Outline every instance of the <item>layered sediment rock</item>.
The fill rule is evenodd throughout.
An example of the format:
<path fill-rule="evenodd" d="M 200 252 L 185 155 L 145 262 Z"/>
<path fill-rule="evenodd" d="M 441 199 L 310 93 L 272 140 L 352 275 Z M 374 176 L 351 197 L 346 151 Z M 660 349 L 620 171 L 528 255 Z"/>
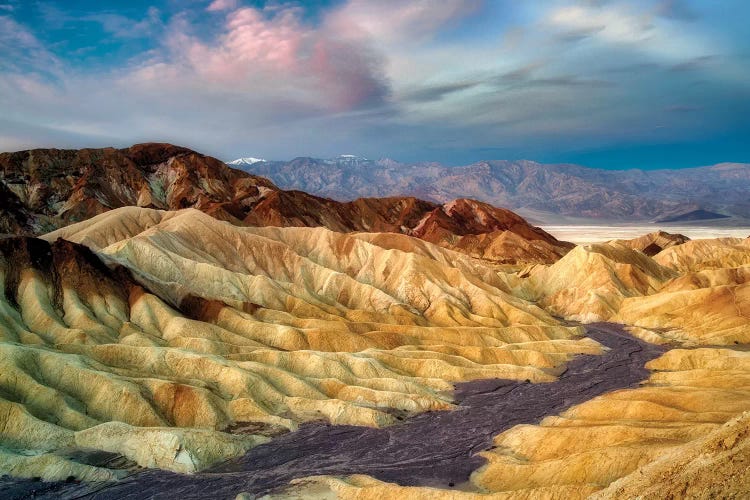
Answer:
<path fill-rule="evenodd" d="M 40 239 L 21 237 L 0 239 L 0 364 L 0 403 L 8 414 L 0 439 L 9 457 L 5 471 L 55 480 L 82 464 L 62 466 L 28 462 L 28 452 L 54 454 L 56 462 L 65 462 L 57 450 L 73 446 L 116 452 L 144 466 L 188 472 L 241 453 L 266 440 L 267 429 L 295 429 L 300 422 L 324 420 L 332 423 L 380 426 L 396 422 L 396 414 L 451 409 L 451 382 L 496 377 L 537 381 L 553 380 L 565 361 L 578 352 L 601 352 L 596 342 L 579 338 L 581 329 L 563 326 L 543 310 L 510 294 L 510 281 L 470 257 L 401 235 L 343 234 L 320 228 L 244 228 L 218 221 L 197 210 L 167 212 L 131 207 L 108 212 Z M 97 469 L 90 467 L 77 476 L 98 477 Z M 226 431 L 242 427 L 253 430 L 245 436 Z"/>
<path fill-rule="evenodd" d="M 347 498 L 487 495 L 498 498 L 618 497 L 639 494 L 735 494 L 748 486 L 745 468 L 750 385 L 750 246 L 745 239 L 688 240 L 659 232 L 636 239 L 580 246 L 572 249 L 508 211 L 465 199 L 439 205 L 411 198 L 365 199 L 344 203 L 278 189 L 267 181 L 228 168 L 216 160 L 169 145 L 141 145 L 126 150 L 38 151 L 2 155 L 0 233 L 39 233 L 43 228 L 65 226 L 41 237 L 0 237 L 0 472 L 15 476 L 110 481 L 136 465 L 190 474 L 227 459 L 260 450 L 271 438 L 307 423 L 384 427 L 423 412 L 455 410 L 454 383 L 490 379 L 511 379 L 523 387 L 557 381 L 577 354 L 616 356 L 564 320 L 622 322 L 643 341 L 625 362 L 654 349 L 670 350 L 648 364 L 643 384 L 608 393 L 609 384 L 583 376 L 577 394 L 599 395 L 587 401 L 565 396 L 565 404 L 518 426 L 493 428 L 494 448 L 480 453 L 487 461 L 462 487 L 468 492 L 401 486 L 362 476 L 324 477 L 296 483 L 285 495 L 337 495 Z M 411 485 L 394 473 L 372 470 L 374 476 Z M 89 457 L 93 453 L 126 463 L 119 468 Z M 492 391 L 506 383 L 483 382 Z M 429 470 L 425 457 L 415 467 Z M 533 386 L 541 393 L 556 386 Z"/>
<path fill-rule="evenodd" d="M 653 256 L 659 253 L 663 250 L 674 246 L 681 245 L 691 239 L 681 234 L 673 234 L 662 231 L 657 231 L 629 240 L 620 240 L 619 242 L 629 247 L 640 251 L 649 256 Z"/>

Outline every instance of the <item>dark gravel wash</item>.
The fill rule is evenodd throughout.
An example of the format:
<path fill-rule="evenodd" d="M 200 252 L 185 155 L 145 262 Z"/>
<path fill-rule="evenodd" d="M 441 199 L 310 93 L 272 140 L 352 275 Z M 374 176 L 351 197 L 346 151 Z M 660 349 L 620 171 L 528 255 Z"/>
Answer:
<path fill-rule="evenodd" d="M 572 406 L 617 389 L 634 387 L 650 375 L 644 364 L 661 355 L 666 349 L 634 338 L 619 325 L 608 323 L 586 324 L 588 335 L 610 349 L 602 355 L 580 355 L 572 360 L 557 381 L 537 384 L 497 379 L 461 383 L 456 386 L 455 397 L 460 404 L 455 410 L 423 413 L 394 426 L 378 429 L 364 427 L 317 424 L 302 425 L 298 431 L 286 434 L 253 449 L 244 456 L 194 475 L 184 475 L 157 470 L 145 470 L 116 483 L 102 484 L 72 484 L 35 482 L 24 480 L 0 480 L 0 489 L 2 498 L 76 498 L 113 499 L 178 498 L 182 500 L 202 498 L 233 498 L 239 492 L 262 494 L 285 485 L 292 479 L 315 475 L 366 474 L 385 481 L 406 485 L 432 486 L 446 488 L 467 482 L 471 473 L 486 461 L 475 453 L 491 448 L 494 436 L 518 424 L 533 424 L 550 415 L 555 415 Z"/>

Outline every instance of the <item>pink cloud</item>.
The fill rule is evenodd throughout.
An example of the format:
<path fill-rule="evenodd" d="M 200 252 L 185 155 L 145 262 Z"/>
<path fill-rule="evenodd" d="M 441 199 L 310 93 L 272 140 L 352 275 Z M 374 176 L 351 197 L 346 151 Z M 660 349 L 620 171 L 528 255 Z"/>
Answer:
<path fill-rule="evenodd" d="M 192 27 L 183 20 L 176 21 L 170 28 L 167 38 L 171 61 L 158 61 L 158 70 L 149 69 L 154 63 L 141 68 L 137 76 L 147 83 L 154 77 L 163 79 L 180 74 L 171 84 L 201 86 L 217 91 L 258 93 L 271 101 L 277 99 L 287 105 L 291 102 L 307 107 L 338 112 L 371 105 L 383 100 L 388 92 L 382 73 L 382 62 L 376 54 L 360 40 L 348 39 L 323 28 L 316 29 L 303 22 L 303 10 L 293 7 L 282 7 L 271 11 L 245 7 L 231 11 L 227 16 L 223 33 L 211 42 L 206 42 L 191 34 Z"/>
<path fill-rule="evenodd" d="M 282 3 L 266 8 L 238 7 L 238 0 L 214 0 L 208 7 L 208 11 L 227 11 L 224 28 L 218 36 L 208 41 L 194 34 L 194 29 L 184 17 L 174 20 L 167 31 L 166 44 L 170 51 L 165 57 L 142 66 L 134 77 L 146 86 L 159 82 L 162 87 L 198 88 L 211 94 L 242 95 L 243 100 L 257 95 L 264 105 L 308 110 L 312 113 L 343 112 L 384 104 L 389 99 L 390 87 L 386 74 L 387 54 L 392 54 L 393 48 L 430 38 L 443 27 L 474 12 L 484 0 L 442 0 L 438 6 L 433 0 L 350 0 L 341 6 L 326 12 L 318 25 L 305 21 L 304 8 Z"/>
<path fill-rule="evenodd" d="M 284 71 L 292 71 L 298 68 L 300 62 L 304 44 L 314 37 L 314 33 L 300 24 L 296 9 L 287 9 L 282 11 L 269 20 L 264 17 L 262 13 L 255 9 L 245 8 L 234 12 L 229 16 L 227 25 L 228 31 L 221 41 L 221 51 L 239 63 L 256 63 L 275 67 Z"/>
<path fill-rule="evenodd" d="M 215 0 L 205 9 L 210 12 L 216 12 L 230 10 L 237 8 L 237 0 Z"/>

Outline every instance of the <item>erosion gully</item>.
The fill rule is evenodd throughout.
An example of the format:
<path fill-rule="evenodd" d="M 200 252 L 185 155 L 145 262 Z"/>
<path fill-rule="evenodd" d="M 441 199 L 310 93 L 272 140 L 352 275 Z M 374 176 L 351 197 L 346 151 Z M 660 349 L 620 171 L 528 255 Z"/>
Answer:
<path fill-rule="evenodd" d="M 640 340 L 627 333 L 621 325 L 610 323 L 586 324 L 587 335 L 609 348 L 601 355 L 580 355 L 571 360 L 556 382 L 534 383 L 497 379 L 483 380 L 457 384 L 455 392 L 456 410 L 423 413 L 384 429 L 342 425 L 308 424 L 249 451 L 246 455 L 193 475 L 184 475 L 158 470 L 142 470 L 116 483 L 50 483 L 28 480 L 0 479 L 3 498 L 87 498 L 91 499 L 198 498 L 233 498 L 240 492 L 261 495 L 285 486 L 292 479 L 316 475 L 338 475 L 365 474 L 384 481 L 400 484 L 452 488 L 467 484 L 470 474 L 486 462 L 477 452 L 491 448 L 494 436 L 518 424 L 533 424 L 606 392 L 636 386 L 649 376 L 644 364 L 660 355 L 667 349 Z"/>

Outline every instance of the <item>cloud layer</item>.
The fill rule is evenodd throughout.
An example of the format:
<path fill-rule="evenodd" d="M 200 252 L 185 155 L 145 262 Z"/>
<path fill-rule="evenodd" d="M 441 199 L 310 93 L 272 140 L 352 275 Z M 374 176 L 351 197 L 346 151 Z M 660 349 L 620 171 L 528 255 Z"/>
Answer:
<path fill-rule="evenodd" d="M 33 12 L 10 2 L 0 12 L 0 150 L 34 146 L 73 147 L 128 144 L 143 140 L 170 140 L 227 158 L 250 154 L 275 158 L 357 152 L 370 156 L 391 155 L 399 158 L 463 162 L 484 157 L 528 157 L 546 160 L 567 159 L 576 152 L 708 141 L 721 161 L 721 139 L 749 129 L 750 93 L 747 89 L 750 48 L 740 23 L 729 18 L 750 12 L 742 1 L 719 1 L 713 7 L 687 1 L 554 0 L 546 2 L 459 0 L 432 1 L 354 0 L 312 8 L 310 2 L 249 6 L 238 0 L 192 1 L 177 9 L 173 3 L 132 11 L 105 9 L 95 12 L 66 11 L 54 3 L 40 9 L 43 21 L 62 29 L 94 24 L 100 34 L 91 47 L 73 47 L 71 39 L 45 39 L 45 27 L 30 22 Z M 97 43 L 108 48 L 107 56 L 96 59 Z"/>

